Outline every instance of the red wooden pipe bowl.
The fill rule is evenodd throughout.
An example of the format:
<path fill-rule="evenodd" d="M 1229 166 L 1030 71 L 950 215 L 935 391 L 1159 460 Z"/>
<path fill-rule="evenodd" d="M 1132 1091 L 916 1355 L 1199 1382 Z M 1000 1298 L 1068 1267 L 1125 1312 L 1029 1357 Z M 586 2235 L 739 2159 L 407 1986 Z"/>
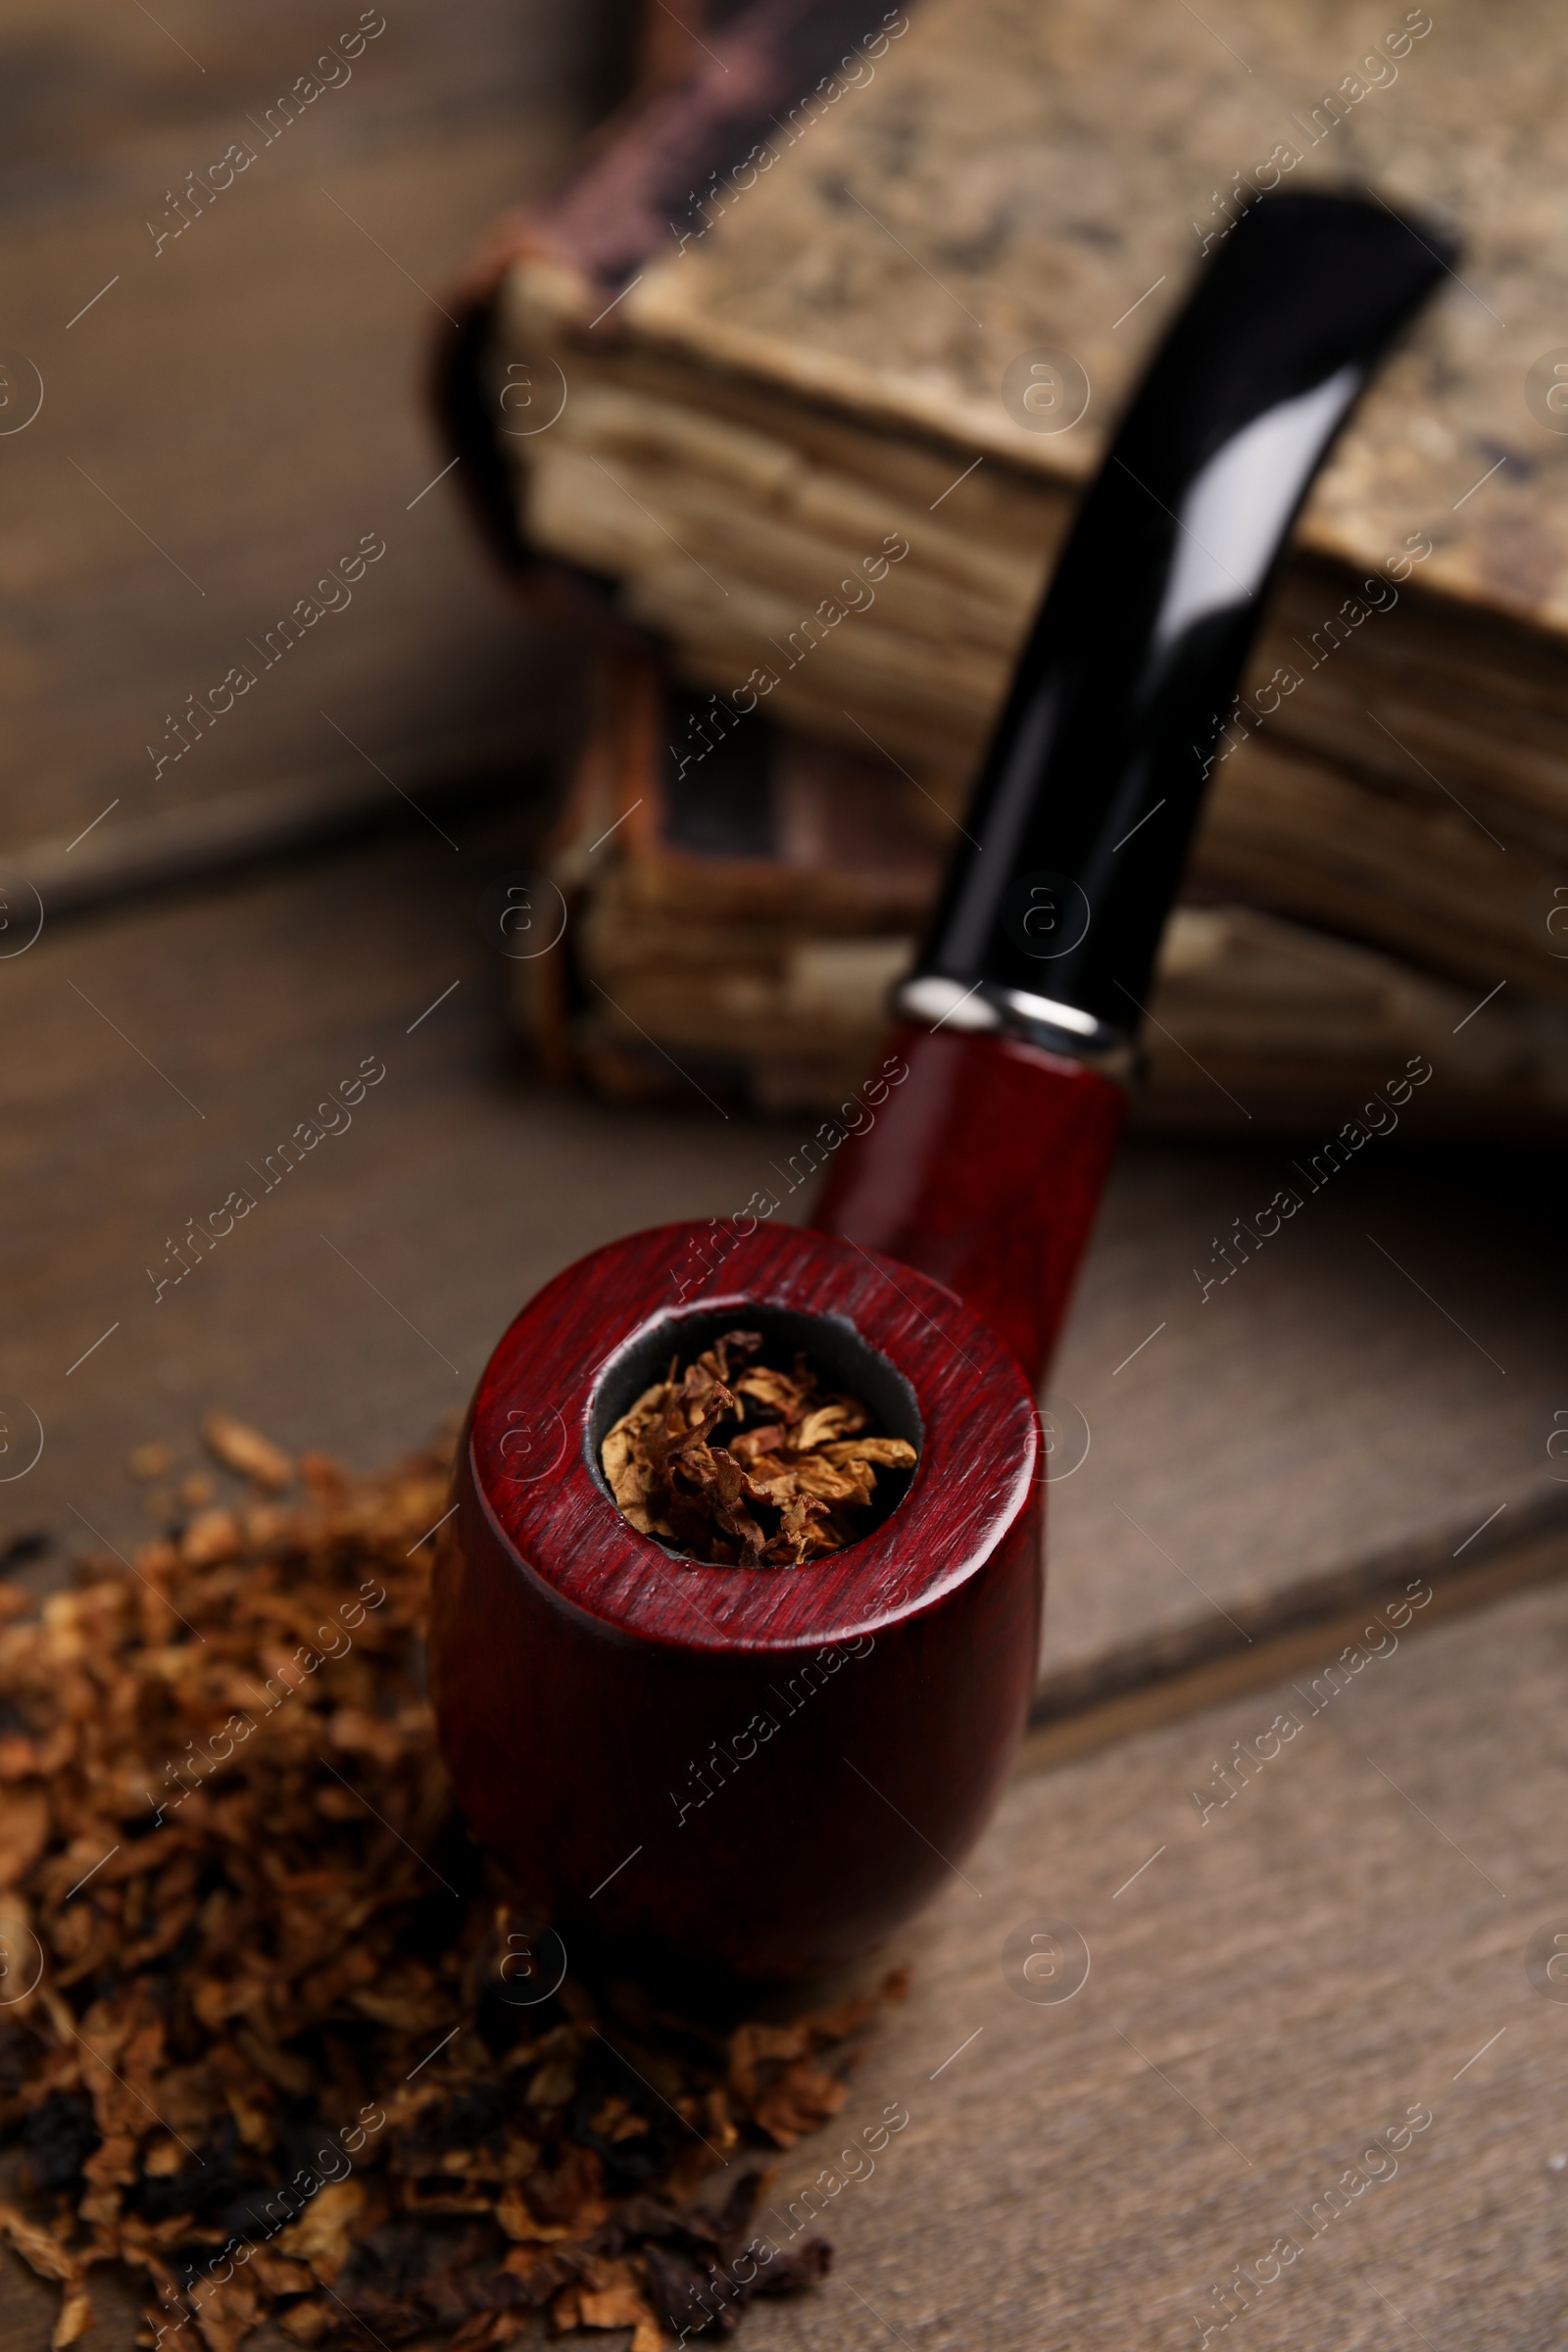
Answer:
<path fill-rule="evenodd" d="M 530 1902 L 566 1939 L 757 1980 L 797 1980 L 864 1955 L 955 1875 L 1001 1795 L 1026 1717 L 1039 1648 L 1044 1452 L 1032 1397 L 1018 1363 L 986 1323 L 940 1282 L 827 1234 L 760 1224 L 711 1266 L 712 1226 L 672 1225 L 621 1239 L 564 1271 L 512 1323 L 480 1379 L 459 1455 L 455 1535 L 436 1570 L 429 1664 L 443 1746 L 458 1797 L 476 1835 L 508 1862 Z M 597 1464 L 601 1436 L 682 1347 L 738 1327 L 760 1328 L 808 1350 L 829 1384 L 863 1396 L 891 1434 L 912 1437 L 920 1456 L 887 1517 L 826 1565 L 759 1571 L 678 1559 L 622 1519 Z"/>

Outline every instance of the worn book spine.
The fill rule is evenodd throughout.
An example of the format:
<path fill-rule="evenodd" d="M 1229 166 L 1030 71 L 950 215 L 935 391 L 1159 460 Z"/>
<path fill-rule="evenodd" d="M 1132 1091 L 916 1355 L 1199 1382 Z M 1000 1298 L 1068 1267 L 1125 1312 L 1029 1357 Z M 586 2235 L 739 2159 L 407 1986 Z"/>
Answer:
<path fill-rule="evenodd" d="M 550 266 L 610 304 L 648 257 L 702 229 L 704 204 L 715 176 L 742 165 L 851 50 L 881 33 L 889 17 L 906 24 L 904 8 L 889 10 L 877 0 L 759 0 L 729 23 L 704 34 L 702 60 L 687 80 L 636 96 L 609 122 L 583 168 L 543 205 L 502 216 L 448 303 L 459 322 L 432 340 L 428 387 L 468 509 L 493 555 L 547 612 L 615 628 L 607 605 L 573 567 L 532 558 L 518 530 L 511 467 L 502 435 L 516 423 L 502 405 L 491 371 L 498 291 L 510 267 L 525 257 Z"/>
<path fill-rule="evenodd" d="M 619 1101 L 702 1106 L 703 1095 L 785 1117 L 839 1112 L 882 1049 L 887 1004 L 935 898 L 947 821 L 915 794 L 891 802 L 872 764 L 820 777 L 814 790 L 760 790 L 756 776 L 696 768 L 684 784 L 703 783 L 702 832 L 671 807 L 672 742 L 686 743 L 666 681 L 648 654 L 615 654 L 596 664 L 593 714 L 564 811 L 540 860 L 570 911 L 564 936 L 548 955 L 513 964 L 513 1015 L 546 1074 Z M 1146 1133 L 1328 1135 L 1409 1064 L 1440 1073 L 1399 1111 L 1400 1132 L 1555 1134 L 1568 1118 L 1568 1015 L 1503 991 L 1478 1009 L 1470 987 L 1440 983 L 1372 949 L 1201 889 L 1173 911 L 1160 952 L 1132 1123 Z M 774 775 L 838 760 L 831 747 L 767 726 Z"/>

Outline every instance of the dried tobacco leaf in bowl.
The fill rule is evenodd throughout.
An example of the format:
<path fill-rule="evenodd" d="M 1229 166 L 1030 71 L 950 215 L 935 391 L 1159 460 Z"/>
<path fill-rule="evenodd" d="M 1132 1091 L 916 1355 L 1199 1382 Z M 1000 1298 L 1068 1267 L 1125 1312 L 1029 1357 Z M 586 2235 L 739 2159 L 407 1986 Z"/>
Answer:
<path fill-rule="evenodd" d="M 658 2352 L 682 2331 L 732 2330 L 747 2300 L 810 2284 L 830 2261 L 820 2238 L 751 2255 L 761 2160 L 835 2111 L 872 1998 L 822 2015 L 724 2032 L 660 2014 L 635 1989 L 594 1990 L 567 1974 L 552 1996 L 514 2007 L 516 1952 L 530 1943 L 497 1870 L 477 1851 L 450 1802 L 424 1693 L 421 1642 L 435 1528 L 448 1504 L 449 1448 L 366 1479 L 306 1454 L 296 1500 L 278 1499 L 288 1458 L 234 1422 L 215 1418 L 209 1447 L 253 1485 L 136 1553 L 80 1562 L 77 1588 L 41 1605 L 0 1579 L 0 1946 L 10 1990 L 0 2008 L 0 2131 L 23 2187 L 0 2207 L 0 2241 L 63 2289 L 54 2344 L 66 2348 L 90 2325 L 89 2271 L 117 2259 L 140 2274 L 156 2306 L 141 2340 L 169 2352 L 236 2352 L 250 2327 L 269 2317 L 308 2351 L 435 2343 L 474 2352 L 541 2329 L 632 2328 L 635 2352 Z M 735 2181 L 720 2205 L 700 2193 L 720 2163 Z"/>
<path fill-rule="evenodd" d="M 907 1469 L 918 1457 L 908 1441 L 875 1433 L 869 1408 L 855 1396 L 820 1393 L 816 1372 L 798 1352 L 789 1371 L 760 1360 L 764 1343 L 760 1333 L 733 1330 L 700 1352 L 682 1372 L 675 1356 L 664 1379 L 650 1386 L 607 1433 L 601 1450 L 602 1467 L 614 1498 L 630 1525 L 706 1563 L 756 1566 L 801 1565 L 842 1549 L 864 1533 L 880 1468 Z"/>

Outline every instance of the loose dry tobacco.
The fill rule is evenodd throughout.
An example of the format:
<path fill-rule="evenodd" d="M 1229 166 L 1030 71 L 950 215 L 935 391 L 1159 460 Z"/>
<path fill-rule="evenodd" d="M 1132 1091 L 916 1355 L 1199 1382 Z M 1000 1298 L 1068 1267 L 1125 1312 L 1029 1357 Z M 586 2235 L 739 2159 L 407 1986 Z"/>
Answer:
<path fill-rule="evenodd" d="M 681 1373 L 675 1356 L 664 1379 L 651 1386 L 607 1434 L 600 1452 L 605 1475 L 621 1512 L 638 1531 L 666 1539 L 687 1555 L 712 1564 L 800 1565 L 841 1549 L 863 1534 L 879 1468 L 912 1467 L 917 1452 L 906 1441 L 872 1433 L 870 1409 L 852 1395 L 819 1395 L 816 1374 L 799 1353 L 790 1372 L 759 1360 L 764 1342 L 759 1333 L 734 1330 L 698 1355 Z"/>
<path fill-rule="evenodd" d="M 117 2258 L 144 2277 L 159 2307 L 139 2340 L 188 2352 L 230 2352 L 267 2316 L 305 2348 L 446 2342 L 457 2352 L 508 2343 L 529 2329 L 632 2328 L 635 2352 L 710 2328 L 731 2331 L 750 2297 L 810 2284 L 830 2261 L 820 2238 L 775 2249 L 751 2227 L 762 2180 L 747 2151 L 786 2147 L 837 2112 L 871 2001 L 727 2033 L 665 2015 L 633 1987 L 592 1990 L 569 1974 L 546 1999 L 543 1950 L 451 1808 L 420 1673 L 432 1527 L 445 1509 L 450 1451 L 435 1449 L 379 1478 L 352 1478 L 320 1455 L 302 1458 L 298 1502 L 275 1500 L 295 1467 L 256 1433 L 219 1417 L 204 1432 L 217 1458 L 253 1481 L 247 1496 L 200 1510 L 124 1563 L 96 1555 L 79 1564 L 77 1588 L 35 1604 L 0 1582 L 0 2136 L 22 2148 L 17 2201 L 0 2202 L 0 2238 L 64 2292 L 53 2340 L 61 2352 L 90 2325 L 89 2269 Z M 734 2184 L 720 2204 L 699 2194 L 721 2161 Z"/>

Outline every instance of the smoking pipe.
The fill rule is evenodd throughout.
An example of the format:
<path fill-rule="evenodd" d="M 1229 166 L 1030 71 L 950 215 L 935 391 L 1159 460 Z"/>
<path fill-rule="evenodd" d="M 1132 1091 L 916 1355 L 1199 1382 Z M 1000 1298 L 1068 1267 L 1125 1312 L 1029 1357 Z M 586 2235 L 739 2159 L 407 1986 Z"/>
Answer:
<path fill-rule="evenodd" d="M 437 1568 L 429 1662 L 445 1755 L 468 1821 L 565 1940 L 735 1979 L 795 1980 L 864 1954 L 960 1870 L 1003 1788 L 1027 1714 L 1039 1647 L 1044 1454 L 1033 1402 L 1114 1151 L 1150 971 L 1234 688 L 1298 505 L 1375 363 L 1447 266 L 1440 232 L 1358 199 L 1308 194 L 1264 198 L 1230 230 L 1149 368 L 1083 506 L 1018 664 L 927 943 L 898 997 L 893 1051 L 835 1158 L 812 1231 L 752 1215 L 633 1234 L 566 1268 L 512 1323 L 480 1379 L 460 1451 L 452 1539 Z M 631 1528 L 613 1502 L 598 1459 L 604 1434 L 665 1366 L 739 1325 L 810 1356 L 828 1387 L 857 1394 L 919 1454 L 861 1539 L 808 1567 L 770 1569 L 697 1564 Z"/>

